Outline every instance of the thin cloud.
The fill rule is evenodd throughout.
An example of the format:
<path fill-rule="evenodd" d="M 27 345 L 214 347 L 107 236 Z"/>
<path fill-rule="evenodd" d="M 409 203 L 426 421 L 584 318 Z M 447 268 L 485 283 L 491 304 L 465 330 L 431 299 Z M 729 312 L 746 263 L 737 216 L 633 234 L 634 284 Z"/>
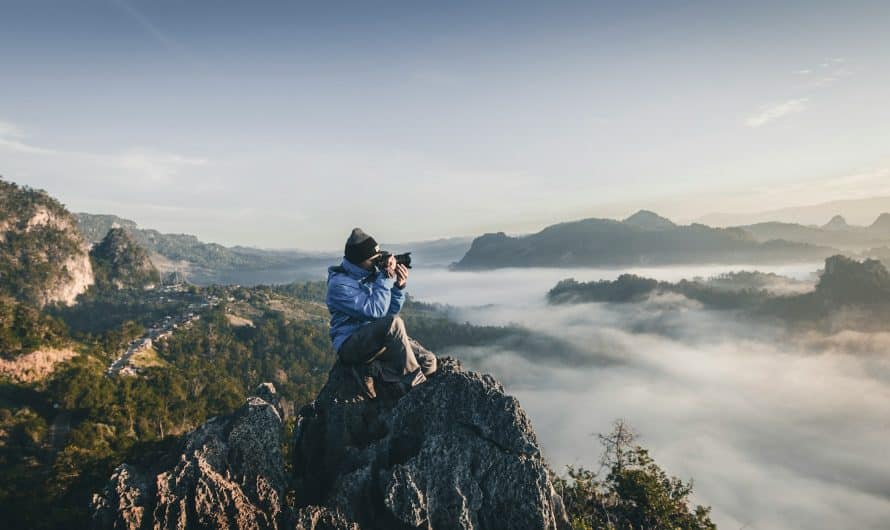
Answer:
<path fill-rule="evenodd" d="M 0 120 L 0 139 L 20 138 L 24 136 L 24 131 L 15 124 L 11 122 Z"/>
<path fill-rule="evenodd" d="M 135 8 L 123 0 L 114 0 L 113 3 L 117 6 L 137 23 L 162 46 L 166 48 L 170 51 L 176 52 L 180 51 L 179 46 L 169 37 L 165 33 L 161 31 L 145 16 Z"/>
<path fill-rule="evenodd" d="M 749 127 L 753 128 L 757 128 L 783 117 L 802 112 L 807 109 L 808 98 L 800 98 L 786 101 L 766 106 L 756 113 L 745 120 L 745 124 Z"/>
<path fill-rule="evenodd" d="M 198 63 L 193 55 L 176 41 L 163 31 L 145 15 L 125 0 L 112 0 L 112 3 L 116 6 L 132 20 L 135 22 L 162 47 L 172 54 L 186 61 L 197 65 Z"/>
<path fill-rule="evenodd" d="M 156 184 L 166 182 L 170 182 L 186 168 L 207 165 L 209 160 L 140 147 L 134 147 L 118 153 L 95 153 L 60 149 L 35 144 L 22 139 L 25 135 L 23 129 L 11 123 L 0 121 L 0 151 L 27 157 L 39 156 L 45 161 L 50 159 L 58 161 L 60 167 L 84 167 L 92 169 L 104 168 L 132 177 L 136 177 L 143 182 Z"/>

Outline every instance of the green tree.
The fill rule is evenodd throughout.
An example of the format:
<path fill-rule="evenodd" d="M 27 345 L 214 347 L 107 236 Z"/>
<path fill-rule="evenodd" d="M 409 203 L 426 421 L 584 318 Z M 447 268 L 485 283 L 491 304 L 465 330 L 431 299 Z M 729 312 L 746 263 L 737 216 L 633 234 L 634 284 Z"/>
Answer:
<path fill-rule="evenodd" d="M 646 449 L 636 444 L 636 435 L 624 421 L 618 420 L 609 434 L 598 436 L 603 449 L 601 468 L 608 473 L 601 479 L 595 472 L 582 468 L 568 467 L 568 477 L 556 477 L 555 483 L 563 498 L 574 528 L 578 530 L 595 529 L 624 530 L 676 530 L 716 530 L 716 526 L 709 518 L 710 508 L 698 505 L 693 506 L 690 497 L 693 491 L 692 483 L 670 476 L 655 463 Z"/>

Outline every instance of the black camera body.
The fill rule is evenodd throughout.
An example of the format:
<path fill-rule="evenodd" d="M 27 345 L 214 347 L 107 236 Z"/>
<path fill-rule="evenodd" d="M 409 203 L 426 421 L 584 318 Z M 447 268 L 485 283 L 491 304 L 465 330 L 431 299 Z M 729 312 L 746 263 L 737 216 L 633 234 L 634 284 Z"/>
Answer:
<path fill-rule="evenodd" d="M 401 264 L 410 269 L 411 268 L 411 252 L 407 252 L 400 254 L 394 255 L 397 265 Z M 390 256 L 394 256 L 389 252 L 383 251 L 379 258 L 375 259 L 375 264 L 379 270 L 383 270 Z"/>

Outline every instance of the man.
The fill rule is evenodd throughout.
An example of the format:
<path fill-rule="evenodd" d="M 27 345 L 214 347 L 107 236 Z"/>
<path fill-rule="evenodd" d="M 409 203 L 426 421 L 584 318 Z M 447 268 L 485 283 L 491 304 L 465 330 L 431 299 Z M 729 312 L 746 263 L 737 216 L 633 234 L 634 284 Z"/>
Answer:
<path fill-rule="evenodd" d="M 425 381 L 436 369 L 436 356 L 407 336 L 403 321 L 398 314 L 405 300 L 405 290 L 408 277 L 408 268 L 400 264 L 391 256 L 375 271 L 382 254 L 376 241 L 359 228 L 354 228 L 345 245 L 344 258 L 339 266 L 329 267 L 326 300 L 330 315 L 330 336 L 340 361 L 349 367 L 366 397 L 373 400 L 376 396 L 374 376 L 385 382 L 398 384 L 401 391 L 406 392 Z"/>

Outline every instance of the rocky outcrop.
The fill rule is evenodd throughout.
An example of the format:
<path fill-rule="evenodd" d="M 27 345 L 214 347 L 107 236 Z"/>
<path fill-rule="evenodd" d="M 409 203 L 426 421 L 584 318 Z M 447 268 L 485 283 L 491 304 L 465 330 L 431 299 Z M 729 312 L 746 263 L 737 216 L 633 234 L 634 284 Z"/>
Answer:
<path fill-rule="evenodd" d="M 129 232 L 122 228 L 116 227 L 108 231 L 104 239 L 94 247 L 90 253 L 93 260 L 97 286 L 104 289 L 138 289 L 159 283 L 160 275 L 149 257 L 149 253 L 136 242 Z"/>
<path fill-rule="evenodd" d="M 42 191 L 20 186 L 0 180 L 0 292 L 36 306 L 41 306 L 52 303 L 73 304 L 78 296 L 94 283 L 94 276 L 89 256 L 89 246 L 80 233 L 74 218 L 60 203 Z"/>
<path fill-rule="evenodd" d="M 125 464 L 117 468 L 103 493 L 93 497 L 93 528 L 156 529 L 226 528 L 257 529 L 294 528 L 294 517 L 284 506 L 286 479 L 280 441 L 282 419 L 274 388 L 267 384 L 258 388 L 255 396 L 248 398 L 247 403 L 233 414 L 212 419 L 184 438 L 177 458 L 165 459 L 149 470 Z"/>
<path fill-rule="evenodd" d="M 34 351 L 17 357 L 13 359 L 5 359 L 0 356 L 0 379 L 6 378 L 17 383 L 33 383 L 43 380 L 52 373 L 60 363 L 67 361 L 77 356 L 77 352 L 71 349 L 54 349 L 48 348 Z"/>
<path fill-rule="evenodd" d="M 502 386 L 490 376 L 464 371 L 456 360 L 443 359 L 437 374 L 402 398 L 391 389 L 379 388 L 377 400 L 364 400 L 348 373 L 336 367 L 317 399 L 300 412 L 293 445 L 296 497 L 299 504 L 320 505 L 342 513 L 365 529 L 554 529 L 569 528 L 561 499 L 554 490 L 529 419 L 516 400 L 505 394 Z"/>
<path fill-rule="evenodd" d="M 315 401 L 301 410 L 292 446 L 294 475 L 286 477 L 281 449 L 282 410 L 272 384 L 262 384 L 242 408 L 231 415 L 215 418 L 184 437 L 178 450 L 146 467 L 124 464 L 117 468 L 102 493 L 93 497 L 93 527 L 101 529 L 164 529 L 227 528 L 316 530 L 483 529 L 569 529 L 562 501 L 554 489 L 529 419 L 516 401 L 490 376 L 464 371 L 456 360 L 442 359 L 438 373 L 404 397 L 393 387 L 379 386 L 377 400 L 364 400 L 349 373 L 335 365 L 328 381 Z"/>

